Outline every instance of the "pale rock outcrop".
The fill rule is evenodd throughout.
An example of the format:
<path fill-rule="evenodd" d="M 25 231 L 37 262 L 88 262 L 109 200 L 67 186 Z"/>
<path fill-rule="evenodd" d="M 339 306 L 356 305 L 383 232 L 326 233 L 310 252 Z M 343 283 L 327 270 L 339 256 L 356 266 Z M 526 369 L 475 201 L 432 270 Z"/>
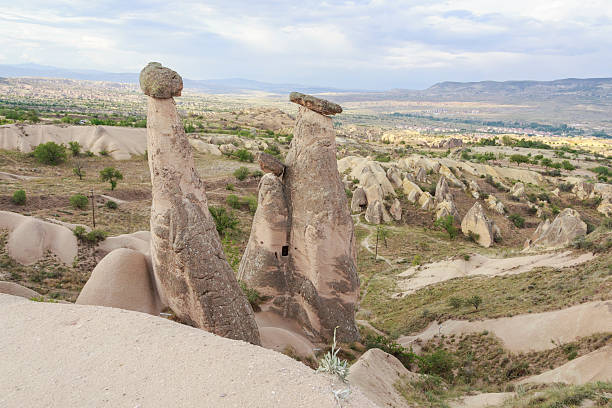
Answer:
<path fill-rule="evenodd" d="M 387 177 L 392 185 L 395 189 L 403 187 L 402 186 L 402 179 L 400 171 L 395 167 L 390 167 L 387 171 Z"/>
<path fill-rule="evenodd" d="M 401 220 L 402 216 L 402 210 L 400 201 L 396 198 L 391 206 L 389 211 L 394 220 L 399 221 Z"/>
<path fill-rule="evenodd" d="M 586 235 L 587 231 L 587 227 L 586 223 L 582 221 L 579 213 L 575 210 L 570 208 L 566 208 L 558 214 L 552 223 L 548 219 L 540 224 L 537 228 L 532 237 L 526 244 L 527 247 L 541 247 L 549 249 L 565 247 L 571 243 L 576 238 Z"/>
<path fill-rule="evenodd" d="M 423 183 L 427 182 L 427 173 L 426 171 L 423 167 L 419 167 L 416 172 L 415 175 L 415 180 L 418 182 Z"/>
<path fill-rule="evenodd" d="M 485 201 L 487 205 L 488 208 L 497 212 L 498 213 L 503 215 L 505 212 L 505 208 L 502 202 L 495 197 L 493 194 L 489 195 Z"/>
<path fill-rule="evenodd" d="M 470 180 L 469 184 L 469 188 L 471 192 L 472 197 L 476 199 L 479 199 L 480 197 L 480 188 L 477 183 L 473 180 Z"/>
<path fill-rule="evenodd" d="M 404 193 L 409 201 L 413 203 L 417 201 L 423 193 L 423 192 L 419 186 L 413 182 L 405 178 L 402 185 Z"/>
<path fill-rule="evenodd" d="M 449 183 L 456 187 L 461 187 L 464 191 L 466 188 L 465 184 L 459 180 L 451 170 L 446 166 L 441 164 L 440 168 L 439 173 L 447 179 Z"/>
<path fill-rule="evenodd" d="M 523 183 L 521 182 L 516 182 L 512 187 L 509 193 L 515 197 L 519 198 L 525 195 L 525 187 Z"/>
<path fill-rule="evenodd" d="M 391 221 L 391 217 L 380 200 L 376 200 L 370 203 L 369 203 L 365 214 L 365 218 L 368 223 L 377 225 Z"/>
<path fill-rule="evenodd" d="M 435 207 L 435 201 L 434 199 L 429 192 L 423 192 L 424 193 L 419 197 L 418 202 L 422 209 L 425 210 L 429 211 L 434 209 Z"/>
<path fill-rule="evenodd" d="M 369 205 L 377 201 L 383 202 L 382 201 L 384 200 L 385 196 L 384 192 L 379 184 L 372 184 L 364 188 L 364 192 L 365 190 L 366 197 L 368 204 Z"/>
<path fill-rule="evenodd" d="M 27 299 L 38 298 L 42 298 L 42 295 L 35 291 L 23 286 L 13 282 L 0 281 L 0 293 L 9 295 L 22 297 Z"/>
<path fill-rule="evenodd" d="M 461 147 L 463 146 L 463 142 L 461 139 L 455 138 L 450 138 L 441 141 L 436 144 L 435 146 L 439 148 L 450 149 L 454 148 Z"/>
<path fill-rule="evenodd" d="M 478 236 L 477 243 L 485 248 L 491 246 L 494 241 L 495 237 L 494 223 L 487 218 L 481 204 L 477 201 L 464 217 L 461 223 L 461 228 L 464 235 L 469 236 L 471 235 L 475 237 Z"/>
<path fill-rule="evenodd" d="M 111 252 L 102 259 L 94 269 L 89 279 L 78 296 L 76 303 L 81 304 L 112 307 L 158 315 L 164 307 L 157 293 L 155 283 L 146 258 L 141 252 L 125 248 L 119 248 Z"/>
<path fill-rule="evenodd" d="M 362 187 L 357 187 L 353 192 L 351 203 L 351 211 L 355 213 L 363 211 L 367 205 L 367 197 L 365 192 Z"/>
<path fill-rule="evenodd" d="M 558 187 L 556 188 L 550 192 L 552 193 L 550 194 L 556 195 L 554 196 L 559 197 L 560 195 L 560 190 Z"/>
<path fill-rule="evenodd" d="M 597 211 L 607 217 L 612 217 L 612 202 L 611 202 L 607 200 L 603 200 L 597 208 Z"/>
<path fill-rule="evenodd" d="M 437 219 L 449 216 L 453 216 L 455 221 L 460 223 L 461 219 L 456 207 L 453 201 L 444 200 L 440 202 L 436 205 L 436 219 Z"/>
<path fill-rule="evenodd" d="M 580 182 L 576 183 L 572 190 L 572 191 L 576 196 L 579 200 L 584 200 L 588 199 L 593 192 L 594 190 L 594 184 L 583 181 L 578 181 Z"/>
<path fill-rule="evenodd" d="M 181 94 L 175 80 L 178 74 L 166 68 L 149 70 L 147 66 L 143 71 L 143 91 L 149 92 L 147 122 L 148 156 L 152 188 L 151 225 L 151 257 L 156 283 L 162 302 L 168 305 L 182 321 L 222 336 L 258 344 L 260 340 L 252 309 L 226 260 L 215 224 L 209 212 L 203 183 L 195 169 L 193 155 L 174 101 L 171 97 L 160 99 L 154 95 Z"/>
<path fill-rule="evenodd" d="M 235 145 L 231 144 L 221 144 L 223 145 L 219 145 L 219 150 L 225 155 L 230 155 L 238 149 Z"/>
<path fill-rule="evenodd" d="M 7 246 L 9 256 L 17 262 L 23 265 L 30 265 L 42 259 L 48 251 L 57 256 L 62 263 L 71 265 L 78 253 L 78 246 L 77 239 L 71 230 L 64 226 L 41 220 L 37 218 L 6 211 L 0 211 L 0 229 L 5 229 L 9 231 Z"/>
<path fill-rule="evenodd" d="M 445 176 L 441 176 L 438 181 L 436 186 L 435 197 L 435 202 L 438 203 L 444 201 L 453 201 L 453 197 L 450 191 L 447 180 Z"/>
<path fill-rule="evenodd" d="M 191 138 L 189 140 L 190 145 L 199 152 L 203 153 L 217 156 L 221 156 L 223 154 L 216 145 L 204 142 L 200 140 Z"/>
<path fill-rule="evenodd" d="M 332 337 L 334 328 L 338 327 L 338 338 L 342 341 L 354 341 L 359 337 L 354 318 L 359 288 L 359 282 L 356 270 L 356 255 L 354 229 L 345 192 L 338 170 L 342 167 L 341 171 L 359 179 L 366 195 L 369 187 L 378 186 L 380 193 L 382 178 L 392 190 L 383 168 L 380 181 L 370 169 L 378 167 L 357 158 L 347 157 L 337 162 L 335 136 L 332 119 L 305 107 L 299 107 L 292 144 L 285 160 L 286 168 L 281 178 L 268 174 L 269 181 L 268 198 L 261 191 L 249 242 L 239 268 L 239 275 L 248 286 L 256 289 L 269 297 L 261 306 L 261 313 L 277 314 L 300 335 L 313 342 L 327 341 Z M 312 103 L 329 106 L 313 97 L 307 97 Z M 371 177 L 372 185 L 362 184 L 366 177 Z"/>
<path fill-rule="evenodd" d="M 387 177 L 386 171 L 379 163 L 363 157 L 352 156 L 348 156 L 341 159 L 337 162 L 338 171 L 342 174 L 348 173 L 351 178 L 359 180 L 359 184 L 364 190 L 378 185 L 382 191 L 380 195 L 382 199 L 387 196 L 396 196 L 395 189 Z"/>
<path fill-rule="evenodd" d="M 398 382 L 419 380 L 421 375 L 408 371 L 400 361 L 394 356 L 376 348 L 367 350 L 350 368 L 348 379 L 349 384 L 358 387 L 365 396 L 380 407 L 395 407 L 397 408 L 410 406 L 395 386 Z"/>

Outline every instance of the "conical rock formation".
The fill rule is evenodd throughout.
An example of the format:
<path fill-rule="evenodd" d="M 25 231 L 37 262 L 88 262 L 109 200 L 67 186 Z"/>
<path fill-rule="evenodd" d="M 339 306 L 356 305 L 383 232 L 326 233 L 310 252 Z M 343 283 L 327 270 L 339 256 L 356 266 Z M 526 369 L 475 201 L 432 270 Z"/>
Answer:
<path fill-rule="evenodd" d="M 160 295 L 182 321 L 225 337 L 244 340 L 258 345 L 260 340 L 252 309 L 238 284 L 232 269 L 226 260 L 214 222 L 208 210 L 204 186 L 195 169 L 192 150 L 186 136 L 172 96 L 183 86 L 176 83 L 178 74 L 173 71 L 150 64 L 142 71 L 141 84 L 144 92 L 149 94 L 147 121 L 148 156 L 152 187 L 151 228 L 151 257 L 157 285 L 160 289 Z M 162 100 L 156 95 L 169 96 Z"/>

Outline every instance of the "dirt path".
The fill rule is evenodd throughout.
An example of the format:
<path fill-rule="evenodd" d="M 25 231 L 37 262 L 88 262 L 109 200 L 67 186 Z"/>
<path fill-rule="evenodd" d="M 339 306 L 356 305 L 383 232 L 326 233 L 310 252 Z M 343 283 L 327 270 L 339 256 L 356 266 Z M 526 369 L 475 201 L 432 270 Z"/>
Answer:
<path fill-rule="evenodd" d="M 479 254 L 473 254 L 467 259 L 461 258 L 440 261 L 421 266 L 412 267 L 398 275 L 401 279 L 398 283 L 403 292 L 393 296 L 402 296 L 413 292 L 424 287 L 451 279 L 478 275 L 485 276 L 496 276 L 525 273 L 539 267 L 545 267 L 562 268 L 574 266 L 595 259 L 594 253 L 586 253 L 576 256 L 570 251 L 564 251 L 526 256 L 496 259 L 483 256 Z"/>
<path fill-rule="evenodd" d="M 429 325 L 425 331 L 417 335 L 399 337 L 398 342 L 408 348 L 417 338 L 426 341 L 437 335 L 447 335 L 488 331 L 494 333 L 503 343 L 507 350 L 514 352 L 541 351 L 551 349 L 563 344 L 573 341 L 577 338 L 599 333 L 612 332 L 612 301 L 595 301 L 581 304 L 564 309 L 547 312 L 519 315 L 511 317 L 478 321 L 448 320 L 441 324 L 434 322 Z"/>

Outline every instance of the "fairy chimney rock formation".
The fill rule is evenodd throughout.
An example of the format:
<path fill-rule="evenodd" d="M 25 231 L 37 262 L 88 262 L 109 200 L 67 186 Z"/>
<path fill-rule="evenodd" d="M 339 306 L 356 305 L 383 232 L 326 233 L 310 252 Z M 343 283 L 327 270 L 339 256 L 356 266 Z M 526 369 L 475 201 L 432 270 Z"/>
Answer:
<path fill-rule="evenodd" d="M 141 89 L 148 95 L 147 132 L 148 158 L 152 184 L 151 231 L 151 255 L 156 284 L 163 299 L 183 322 L 228 338 L 244 340 L 256 344 L 260 343 L 259 334 L 252 309 L 238 284 L 233 271 L 226 260 L 214 221 L 209 213 L 203 184 L 195 169 L 192 150 L 185 133 L 172 96 L 180 95 L 182 80 L 177 73 L 156 63 L 151 63 L 144 68 L 140 77 Z"/>
<path fill-rule="evenodd" d="M 338 327 L 337 334 L 340 341 L 354 341 L 359 337 L 355 322 L 355 311 L 358 298 L 359 283 L 356 268 L 356 256 L 354 228 L 345 191 L 337 168 L 335 134 L 331 118 L 324 115 L 341 112 L 340 107 L 327 101 L 306 95 L 291 93 L 291 100 L 301 105 L 297 117 L 292 144 L 286 158 L 284 172 L 281 177 L 266 173 L 260 184 L 259 201 L 248 245 L 241 262 L 239 275 L 247 284 L 269 297 L 258 314 L 272 313 L 285 319 L 288 325 L 298 328 L 299 334 L 314 342 L 328 341 L 333 335 L 334 328 Z"/>

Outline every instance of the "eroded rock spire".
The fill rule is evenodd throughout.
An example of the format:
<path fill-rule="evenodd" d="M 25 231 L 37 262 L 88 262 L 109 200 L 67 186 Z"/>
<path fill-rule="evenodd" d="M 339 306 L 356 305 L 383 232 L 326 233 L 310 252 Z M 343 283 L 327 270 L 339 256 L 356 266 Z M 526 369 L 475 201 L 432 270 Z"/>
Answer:
<path fill-rule="evenodd" d="M 232 269 L 227 262 L 212 218 L 208 210 L 204 186 L 194 167 L 193 155 L 173 98 L 180 95 L 182 88 L 182 79 L 177 73 L 156 63 L 150 63 L 140 73 L 140 84 L 143 92 L 148 95 L 147 131 L 148 155 L 152 187 L 151 228 L 151 255 L 156 282 L 165 301 L 181 320 L 189 324 L 228 338 L 244 340 L 257 345 L 261 342 L 252 309 L 237 282 Z"/>
<path fill-rule="evenodd" d="M 259 202 L 248 245 L 240 266 L 240 275 L 248 284 L 270 298 L 263 306 L 258 319 L 269 320 L 265 314 L 273 313 L 282 317 L 299 329 L 299 334 L 314 342 L 327 341 L 333 334 L 334 327 L 338 327 L 338 337 L 343 341 L 353 341 L 359 338 L 354 318 L 358 297 L 359 283 L 357 274 L 354 229 L 345 191 L 337 169 L 335 135 L 331 118 L 326 116 L 343 111 L 339 105 L 311 96 L 292 92 L 290 100 L 301 105 L 294 130 L 294 136 L 283 171 L 270 172 L 263 177 L 260 185 Z"/>

